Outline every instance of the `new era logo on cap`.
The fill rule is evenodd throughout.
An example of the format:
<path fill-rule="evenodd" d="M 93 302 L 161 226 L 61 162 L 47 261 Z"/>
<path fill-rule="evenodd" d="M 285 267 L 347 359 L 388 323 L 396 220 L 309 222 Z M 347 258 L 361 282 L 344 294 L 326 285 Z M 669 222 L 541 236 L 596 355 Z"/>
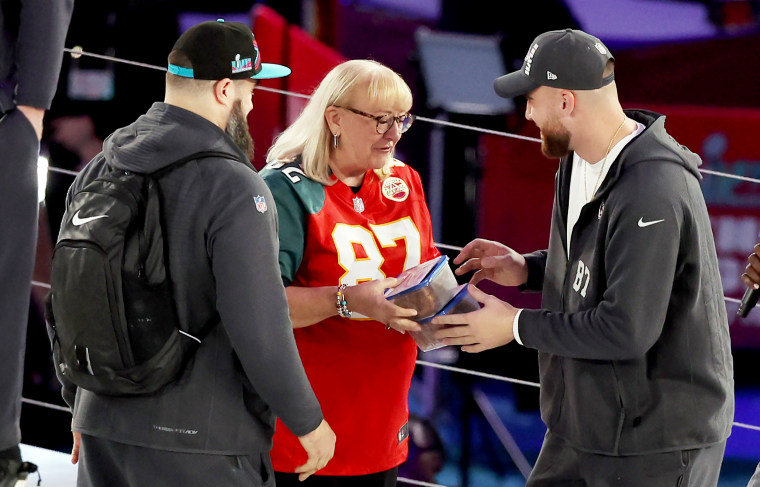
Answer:
<path fill-rule="evenodd" d="M 566 29 L 546 32 L 538 36 L 531 44 L 521 69 L 497 78 L 494 82 L 494 87 L 497 94 L 503 97 L 510 98 L 527 94 L 541 86 L 573 90 L 595 90 L 614 82 L 614 74 L 611 70 L 605 75 L 608 63 L 614 59 L 602 42 L 597 38 L 579 30 Z"/>

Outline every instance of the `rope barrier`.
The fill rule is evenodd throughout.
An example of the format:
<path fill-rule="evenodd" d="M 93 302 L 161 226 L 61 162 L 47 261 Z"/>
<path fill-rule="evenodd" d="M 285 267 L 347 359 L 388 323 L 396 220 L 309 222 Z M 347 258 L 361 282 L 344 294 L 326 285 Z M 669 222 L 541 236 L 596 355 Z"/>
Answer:
<path fill-rule="evenodd" d="M 22 402 L 41 407 L 70 413 L 72 411 L 67 407 L 35 400 L 22 397 Z"/>
<path fill-rule="evenodd" d="M 437 242 L 434 242 L 434 245 L 440 248 L 459 251 L 463 250 L 463 247 L 450 245 L 445 244 Z"/>
<path fill-rule="evenodd" d="M 59 168 L 52 166 L 48 166 L 48 170 L 51 172 L 55 172 L 69 175 L 73 176 L 77 176 L 78 172 L 76 171 Z"/>
<path fill-rule="evenodd" d="M 758 431 L 760 431 L 760 426 L 755 426 L 743 423 L 735 422 L 732 425 L 742 428 Z"/>
<path fill-rule="evenodd" d="M 745 176 L 736 175 L 728 173 L 720 172 L 711 170 L 703 169 L 699 169 L 700 172 L 704 174 L 713 175 L 750 182 L 756 183 L 760 183 L 760 179 L 753 178 Z"/>
<path fill-rule="evenodd" d="M 402 477 L 397 477 L 397 481 L 399 482 L 428 487 L 447 487 L 442 485 L 433 483 L 410 479 Z"/>
<path fill-rule="evenodd" d="M 457 123 L 420 116 L 415 116 L 415 120 L 456 128 L 521 140 L 535 142 L 541 142 L 541 139 L 512 133 L 487 129 L 480 127 Z M 124 59 L 113 56 L 104 55 L 83 51 L 80 46 L 73 48 L 64 48 L 64 51 L 70 53 L 74 59 L 83 55 L 100 59 L 132 65 L 162 71 L 168 71 L 166 67 L 148 64 Z M 704 169 L 698 169 L 701 173 L 756 183 L 760 183 L 759 179 L 727 173 Z M 290 91 L 261 86 L 257 86 L 256 89 L 300 98 L 309 99 L 309 95 Z M 76 175 L 76 172 L 56 168 L 54 171 L 69 174 Z"/>
<path fill-rule="evenodd" d="M 495 380 L 539 388 L 540 384 L 538 383 L 500 376 L 493 374 L 469 370 L 426 361 L 417 360 L 416 363 L 420 365 L 470 375 Z"/>
<path fill-rule="evenodd" d="M 429 362 L 425 361 L 417 360 L 416 364 L 423 366 L 435 368 L 460 373 L 467 375 L 496 380 L 520 385 L 524 385 L 539 388 L 541 384 L 533 382 L 486 373 Z M 70 413 L 70 409 L 67 407 L 26 398 L 24 397 L 22 402 L 37 406 Z M 760 426 L 756 426 L 739 422 L 733 422 L 733 426 L 756 431 L 760 431 Z"/>

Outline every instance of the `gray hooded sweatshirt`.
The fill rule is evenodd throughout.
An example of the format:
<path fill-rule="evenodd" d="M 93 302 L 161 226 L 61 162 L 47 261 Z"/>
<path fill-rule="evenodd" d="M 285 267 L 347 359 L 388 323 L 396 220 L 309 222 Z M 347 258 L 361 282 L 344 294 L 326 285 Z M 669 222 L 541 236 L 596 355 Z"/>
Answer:
<path fill-rule="evenodd" d="M 190 161 L 162 178 L 164 229 L 169 251 L 169 267 L 181 327 L 195 333 L 218 311 L 222 322 L 206 337 L 180 379 L 152 395 L 133 397 L 105 397 L 64 383 L 64 397 L 73 408 L 73 430 L 122 443 L 174 451 L 228 454 L 248 454 L 270 450 L 276 414 L 299 437 L 315 429 L 324 417 L 305 374 L 296 347 L 278 264 L 277 216 L 274 201 L 266 185 L 228 135 L 211 122 L 187 110 L 158 102 L 134 123 L 113 133 L 104 143 L 104 151 L 93 159 L 77 178 L 69 191 L 68 199 L 91 180 L 113 168 L 149 173 L 199 151 L 229 152 L 231 158 L 215 157 Z"/>
<path fill-rule="evenodd" d="M 543 291 L 541 310 L 524 310 L 519 319 L 519 334 L 524 345 L 539 351 L 542 418 L 550 430 L 580 450 L 611 455 L 633 455 L 704 447 L 726 439 L 731 430 L 734 407 L 733 394 L 733 367 L 726 309 L 710 221 L 699 183 L 699 157 L 675 141 L 664 129 L 665 116 L 645 111 L 626 111 L 627 115 L 647 127 L 622 150 L 594 198 L 584 206 L 573 231 L 568 260 L 566 228 L 572 155 L 562 159 L 557 173 L 549 249 L 526 256 L 530 275 L 526 288 Z"/>

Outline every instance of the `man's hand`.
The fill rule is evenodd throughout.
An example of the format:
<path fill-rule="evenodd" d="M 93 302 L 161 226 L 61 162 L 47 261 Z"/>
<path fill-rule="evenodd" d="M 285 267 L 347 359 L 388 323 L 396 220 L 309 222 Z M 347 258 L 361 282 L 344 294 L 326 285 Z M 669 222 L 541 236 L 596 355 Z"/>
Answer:
<path fill-rule="evenodd" d="M 454 272 L 458 275 L 462 275 L 472 270 L 476 271 L 469 284 L 476 284 L 482 280 L 487 279 L 504 286 L 518 286 L 527 282 L 528 274 L 526 261 L 522 255 L 510 248 L 498 242 L 482 239 L 475 239 L 466 245 L 452 262 L 457 265 L 465 262 Z"/>
<path fill-rule="evenodd" d="M 308 456 L 307 462 L 295 469 L 295 473 L 299 473 L 299 480 L 303 481 L 317 471 L 325 467 L 334 454 L 336 438 L 335 434 L 327 422 L 324 419 L 317 428 L 311 432 L 298 438 L 301 444 L 306 451 Z"/>
<path fill-rule="evenodd" d="M 346 288 L 345 294 L 349 309 L 387 325 L 402 333 L 406 331 L 421 331 L 421 326 L 410 318 L 418 315 L 415 309 L 403 308 L 386 299 L 384 294 L 386 289 L 398 286 L 402 282 L 396 278 L 386 278 L 361 283 L 357 285 Z"/>
<path fill-rule="evenodd" d="M 435 338 L 447 345 L 462 345 L 461 350 L 465 352 L 479 352 L 507 344 L 514 339 L 512 326 L 517 309 L 509 304 L 483 292 L 471 284 L 468 288 L 471 296 L 485 306 L 479 310 L 467 313 L 438 316 L 432 320 L 433 324 L 459 325 L 460 326 L 449 326 L 434 333 Z"/>
<path fill-rule="evenodd" d="M 45 111 L 44 109 L 30 106 L 22 105 L 18 105 L 17 107 L 26 117 L 35 130 L 38 140 L 41 140 L 43 127 L 43 122 Z"/>
<path fill-rule="evenodd" d="M 71 455 L 71 464 L 78 464 L 80 446 L 81 440 L 81 434 L 77 432 L 72 431 L 73 439 L 73 445 Z"/>
<path fill-rule="evenodd" d="M 754 251 L 748 258 L 749 263 L 746 267 L 745 272 L 741 277 L 742 281 L 749 287 L 755 289 L 760 289 L 760 242 L 754 246 Z"/>

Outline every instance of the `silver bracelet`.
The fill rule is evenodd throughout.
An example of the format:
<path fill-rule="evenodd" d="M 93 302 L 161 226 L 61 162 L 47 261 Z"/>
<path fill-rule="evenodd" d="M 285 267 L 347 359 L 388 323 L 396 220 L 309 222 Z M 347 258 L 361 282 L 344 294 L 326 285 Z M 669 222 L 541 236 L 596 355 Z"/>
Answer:
<path fill-rule="evenodd" d="M 346 284 L 342 284 L 338 286 L 336 294 L 336 306 L 338 313 L 338 315 L 344 318 L 351 318 L 352 312 L 348 309 L 347 304 L 346 298 L 344 292 L 347 286 Z"/>

